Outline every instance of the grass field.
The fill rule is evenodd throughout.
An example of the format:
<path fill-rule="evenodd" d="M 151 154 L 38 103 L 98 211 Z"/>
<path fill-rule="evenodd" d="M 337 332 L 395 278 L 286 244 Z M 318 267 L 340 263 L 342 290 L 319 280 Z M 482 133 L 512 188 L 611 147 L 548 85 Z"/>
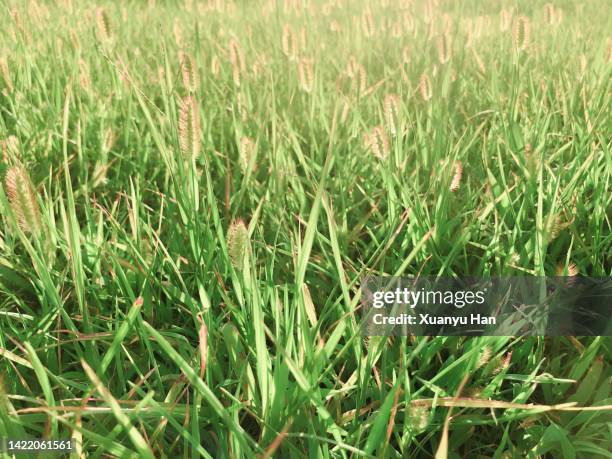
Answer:
<path fill-rule="evenodd" d="M 605 337 L 423 337 L 365 338 L 358 330 L 361 279 L 365 274 L 407 276 L 612 275 L 612 14 L 606 1 L 410 1 L 151 1 L 5 0 L 0 6 L 0 134 L 2 149 L 0 207 L 0 437 L 76 438 L 74 457 L 160 457 L 423 458 L 612 457 L 610 339 Z"/>

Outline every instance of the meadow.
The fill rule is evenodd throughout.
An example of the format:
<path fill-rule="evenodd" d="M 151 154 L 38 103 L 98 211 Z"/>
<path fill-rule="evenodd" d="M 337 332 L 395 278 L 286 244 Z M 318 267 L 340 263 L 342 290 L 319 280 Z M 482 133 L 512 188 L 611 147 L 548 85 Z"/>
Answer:
<path fill-rule="evenodd" d="M 366 337 L 359 330 L 360 281 L 365 275 L 424 276 L 610 276 L 612 272 L 612 15 L 607 1 L 346 0 L 174 1 L 4 0 L 0 10 L 0 438 L 76 439 L 71 457 L 338 458 L 361 457 L 612 458 L 610 337 Z"/>

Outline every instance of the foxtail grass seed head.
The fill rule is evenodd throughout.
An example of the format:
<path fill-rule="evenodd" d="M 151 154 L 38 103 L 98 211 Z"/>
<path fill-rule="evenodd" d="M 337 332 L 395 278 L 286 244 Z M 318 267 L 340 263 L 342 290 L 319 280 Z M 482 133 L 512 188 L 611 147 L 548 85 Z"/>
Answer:
<path fill-rule="evenodd" d="M 562 229 L 564 229 L 567 225 L 563 224 L 560 215 L 556 215 L 553 219 L 549 219 L 549 222 L 547 230 L 548 239 L 549 243 L 558 237 Z"/>
<path fill-rule="evenodd" d="M 348 118 L 350 110 L 350 104 L 349 99 L 345 96 L 343 99 L 343 107 L 340 119 L 343 124 L 348 120 Z"/>
<path fill-rule="evenodd" d="M 501 359 L 498 365 L 492 373 L 497 374 L 508 369 L 510 365 L 513 351 L 510 351 Z"/>
<path fill-rule="evenodd" d="M 84 91 L 88 91 L 91 87 L 91 81 L 89 67 L 88 63 L 81 58 L 79 61 L 79 85 Z"/>
<path fill-rule="evenodd" d="M 385 118 L 386 126 L 389 131 L 394 138 L 397 134 L 397 121 L 399 114 L 399 107 L 400 99 L 397 94 L 387 94 L 384 99 L 383 108 Z"/>
<path fill-rule="evenodd" d="M 515 48 L 519 50 L 523 50 L 527 48 L 530 42 L 530 34 L 531 32 L 529 19 L 525 16 L 519 16 L 515 18 L 513 26 L 513 41 Z"/>
<path fill-rule="evenodd" d="M 348 63 L 347 69 L 347 73 L 351 79 L 352 83 L 351 84 L 353 92 L 357 92 L 362 95 L 365 92 L 367 84 L 367 74 L 365 68 L 362 64 L 358 63 L 356 59 L 352 55 Z"/>
<path fill-rule="evenodd" d="M 197 80 L 198 80 L 196 64 L 193 58 L 182 50 L 179 50 L 179 60 L 183 85 L 188 92 L 195 92 L 197 89 Z"/>
<path fill-rule="evenodd" d="M 11 135 L 7 137 L 6 142 L 10 152 L 15 156 L 13 157 L 19 157 L 19 153 L 20 143 L 19 139 L 14 135 Z"/>
<path fill-rule="evenodd" d="M 30 38 L 29 34 L 22 21 L 20 11 L 16 8 L 10 9 L 10 15 L 13 21 L 15 28 L 12 33 L 14 41 L 17 41 L 17 37 L 18 35 L 23 38 L 27 42 L 31 41 L 28 39 Z"/>
<path fill-rule="evenodd" d="M 429 76 L 425 73 L 423 73 L 420 78 L 419 83 L 419 90 L 421 97 L 424 101 L 429 101 L 432 97 L 432 87 L 431 82 Z"/>
<path fill-rule="evenodd" d="M 451 57 L 451 37 L 446 34 L 438 36 L 436 43 L 438 58 L 440 64 L 444 64 L 448 63 Z"/>
<path fill-rule="evenodd" d="M 282 31 L 282 50 L 284 55 L 291 60 L 294 60 L 297 56 L 297 40 L 295 34 L 293 30 L 289 24 L 284 24 Z"/>
<path fill-rule="evenodd" d="M 563 9 L 555 7 L 552 3 L 547 3 L 544 7 L 544 13 L 546 21 L 550 25 L 554 26 L 558 25 L 562 22 L 563 14 Z"/>
<path fill-rule="evenodd" d="M 502 9 L 500 12 L 500 19 L 499 28 L 501 32 L 505 32 L 509 31 L 512 24 L 513 13 L 511 9 L 507 8 L 508 9 Z"/>
<path fill-rule="evenodd" d="M 194 96 L 191 95 L 184 98 L 181 102 L 179 108 L 179 120 L 178 124 L 179 136 L 179 144 L 182 155 L 186 158 L 194 158 L 199 155 L 201 138 L 200 130 L 199 111 L 198 105 Z"/>
<path fill-rule="evenodd" d="M 236 97 L 236 109 L 242 121 L 245 122 L 248 120 L 249 110 L 248 104 L 243 93 L 239 92 Z"/>
<path fill-rule="evenodd" d="M 388 138 L 386 132 L 382 126 L 377 126 L 370 133 L 365 133 L 363 139 L 364 143 L 364 147 L 372 153 L 377 159 L 384 160 L 388 155 L 390 150 L 390 146 Z"/>
<path fill-rule="evenodd" d="M 41 216 L 34 189 L 26 170 L 21 166 L 14 166 L 7 170 L 5 181 L 5 191 L 11 207 L 19 226 L 24 232 L 39 235 L 41 231 Z"/>
<path fill-rule="evenodd" d="M 19 142 L 18 138 L 12 135 L 0 142 L 2 149 L 2 156 L 0 160 L 5 161 L 9 163 L 14 163 L 20 161 L 20 149 Z"/>
<path fill-rule="evenodd" d="M 409 411 L 408 418 L 408 426 L 411 431 L 415 434 L 421 433 L 426 430 L 429 423 L 430 411 L 429 407 L 422 405 L 412 405 Z"/>
<path fill-rule="evenodd" d="M 9 69 L 8 63 L 6 59 L 7 58 L 2 57 L 1 59 L 0 57 L 0 70 L 4 84 L 8 90 L 12 92 L 13 90 L 13 86 Z"/>
<path fill-rule="evenodd" d="M 481 353 L 480 354 L 479 359 L 477 365 L 479 368 L 487 364 L 489 361 L 492 355 L 492 351 L 490 347 L 488 346 L 484 346 Z"/>
<path fill-rule="evenodd" d="M 558 264 L 556 272 L 557 276 L 560 276 L 575 277 L 579 274 L 579 270 L 575 263 L 569 263 L 566 268 L 563 264 Z"/>
<path fill-rule="evenodd" d="M 579 57 L 580 71 L 580 75 L 583 77 L 586 73 L 588 62 L 586 56 L 583 54 L 582 53 Z"/>
<path fill-rule="evenodd" d="M 112 38 L 112 31 L 108 15 L 104 9 L 99 6 L 96 10 L 96 21 L 98 36 L 101 41 L 106 42 L 110 41 Z"/>
<path fill-rule="evenodd" d="M 579 274 L 579 270 L 575 263 L 570 263 L 567 268 L 567 275 L 570 277 L 574 277 L 578 275 Z"/>
<path fill-rule="evenodd" d="M 364 36 L 369 38 L 375 35 L 375 26 L 373 17 L 370 9 L 368 7 L 362 15 L 361 26 L 362 24 L 362 31 Z"/>
<path fill-rule="evenodd" d="M 235 86 L 239 87 L 241 83 L 241 76 L 246 70 L 246 63 L 244 53 L 242 48 L 237 40 L 233 39 L 230 42 L 229 47 L 230 61 L 232 68 L 232 73 L 233 79 Z"/>
<path fill-rule="evenodd" d="M 555 23 L 555 8 L 553 4 L 552 3 L 548 3 L 544 5 L 544 13 L 546 20 L 546 22 L 550 25 L 554 25 Z"/>
<path fill-rule="evenodd" d="M 463 167 L 461 162 L 460 161 L 456 161 L 455 163 L 454 174 L 449 188 L 451 192 L 456 192 L 459 190 L 463 173 Z"/>
<path fill-rule="evenodd" d="M 239 165 L 244 175 L 247 171 L 251 160 L 256 153 L 256 145 L 254 141 L 248 137 L 244 136 L 240 139 L 239 158 Z"/>
<path fill-rule="evenodd" d="M 226 239 L 230 261 L 233 266 L 238 269 L 242 268 L 243 261 L 248 249 L 249 240 L 248 229 L 242 220 L 240 219 L 233 221 L 228 230 Z"/>
<path fill-rule="evenodd" d="M 301 58 L 298 62 L 298 74 L 300 86 L 303 91 L 310 93 L 314 86 L 314 79 L 313 60 L 306 58 Z"/>

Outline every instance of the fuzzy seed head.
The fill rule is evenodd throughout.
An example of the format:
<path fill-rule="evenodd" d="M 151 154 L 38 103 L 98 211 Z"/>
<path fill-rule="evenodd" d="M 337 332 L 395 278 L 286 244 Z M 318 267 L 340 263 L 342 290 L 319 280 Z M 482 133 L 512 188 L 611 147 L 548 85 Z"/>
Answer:
<path fill-rule="evenodd" d="M 372 153 L 376 157 L 381 160 L 383 160 L 388 156 L 390 149 L 389 140 L 383 126 L 377 126 L 371 131 L 364 134 L 363 139 L 364 147 Z"/>
<path fill-rule="evenodd" d="M 39 235 L 41 232 L 41 216 L 34 189 L 26 170 L 21 166 L 14 166 L 7 171 L 5 181 L 5 191 L 11 207 L 19 226 L 24 232 Z"/>
<path fill-rule="evenodd" d="M 421 405 L 411 406 L 408 417 L 409 428 L 416 434 L 422 432 L 426 429 L 429 424 L 430 409 L 426 406 Z"/>
<path fill-rule="evenodd" d="M 523 50 L 527 48 L 529 44 L 530 40 L 530 23 L 529 19 L 525 16 L 519 16 L 514 20 L 513 31 L 513 40 L 515 48 L 519 50 Z"/>
<path fill-rule="evenodd" d="M 480 354 L 477 366 L 481 367 L 487 364 L 489 361 L 492 355 L 492 351 L 490 347 L 489 346 L 485 346 Z"/>
<path fill-rule="evenodd" d="M 455 168 L 453 177 L 451 181 L 450 188 L 449 186 L 450 191 L 455 192 L 459 190 L 462 177 L 463 171 L 462 163 L 460 161 L 456 161 L 455 164 Z"/>
<path fill-rule="evenodd" d="M 341 121 L 344 125 L 348 119 L 349 114 L 350 110 L 350 103 L 347 97 L 344 97 L 343 102 L 343 107 L 341 115 Z"/>
<path fill-rule="evenodd" d="M 445 64 L 450 61 L 451 55 L 451 39 L 450 35 L 445 34 L 438 36 L 436 43 L 438 58 L 440 64 Z"/>
<path fill-rule="evenodd" d="M 544 5 L 544 13 L 546 20 L 546 22 L 550 25 L 554 25 L 555 23 L 555 8 L 553 4 L 552 3 L 548 3 Z"/>
<path fill-rule="evenodd" d="M 88 63 L 81 58 L 79 61 L 79 82 L 80 86 L 84 91 L 88 91 L 91 87 L 91 81 L 89 67 Z"/>
<path fill-rule="evenodd" d="M 107 42 L 112 39 L 112 30 L 110 25 L 110 21 L 108 15 L 104 9 L 99 6 L 96 10 L 96 22 L 99 40 Z"/>
<path fill-rule="evenodd" d="M 384 99 L 383 108 L 386 124 L 389 131 L 394 138 L 397 134 L 397 125 L 396 121 L 399 115 L 399 109 L 400 99 L 397 94 L 387 94 Z"/>
<path fill-rule="evenodd" d="M 239 87 L 241 83 L 241 76 L 246 70 L 246 63 L 244 53 L 240 44 L 237 40 L 233 39 L 230 42 L 229 46 L 230 62 L 232 67 L 232 71 L 233 79 L 235 86 Z"/>
<path fill-rule="evenodd" d="M 500 20 L 499 27 L 501 32 L 506 32 L 510 29 L 512 22 L 513 13 L 511 9 L 507 8 L 509 9 L 502 9 L 500 12 Z"/>
<path fill-rule="evenodd" d="M 240 139 L 239 157 L 239 161 L 240 167 L 243 173 L 247 172 L 251 160 L 256 153 L 256 145 L 254 141 L 248 137 L 244 136 Z"/>
<path fill-rule="evenodd" d="M 297 40 L 295 34 L 293 30 L 289 24 L 284 24 L 282 32 L 282 50 L 284 55 L 291 60 L 294 60 L 297 56 Z"/>
<path fill-rule="evenodd" d="M 352 81 L 352 91 L 361 94 L 365 92 L 367 84 L 367 74 L 365 68 L 362 64 L 358 63 L 354 57 L 350 57 L 348 65 L 347 72 Z"/>
<path fill-rule="evenodd" d="M 579 274 L 579 270 L 575 263 L 569 263 L 566 269 L 563 264 L 559 264 L 557 267 L 557 275 L 560 276 L 574 277 L 578 275 Z"/>
<path fill-rule="evenodd" d="M 493 373 L 495 374 L 499 373 L 508 369 L 510 365 L 512 356 L 512 351 L 506 354 L 501 360 L 499 364 L 496 368 Z"/>
<path fill-rule="evenodd" d="M 428 102 L 432 97 L 432 87 L 431 82 L 429 76 L 425 73 L 423 73 L 420 78 L 419 83 L 419 91 L 423 100 Z"/>
<path fill-rule="evenodd" d="M 0 160 L 5 161 L 12 162 L 19 161 L 20 157 L 20 144 L 17 136 L 11 135 L 4 140 L 0 142 L 2 152 L 2 156 Z"/>
<path fill-rule="evenodd" d="M 242 264 L 248 248 L 249 240 L 248 229 L 242 220 L 238 219 L 231 224 L 228 230 L 226 239 L 230 261 L 233 266 L 238 269 L 242 268 Z"/>
<path fill-rule="evenodd" d="M 194 59 L 188 54 L 181 50 L 179 53 L 179 60 L 182 78 L 183 81 L 183 85 L 188 92 L 195 92 L 197 88 L 197 82 L 198 78 L 196 65 Z"/>
<path fill-rule="evenodd" d="M 306 58 L 301 58 L 298 62 L 298 73 L 299 81 L 301 89 L 308 93 L 312 91 L 314 84 L 314 79 L 313 60 Z"/>
<path fill-rule="evenodd" d="M 199 108 L 194 96 L 186 96 L 181 102 L 179 108 L 179 120 L 178 124 L 179 136 L 179 144 L 181 152 L 184 158 L 194 158 L 199 155 L 201 138 L 200 134 Z"/>
<path fill-rule="evenodd" d="M 0 57 L 0 71 L 2 75 L 2 78 L 4 81 L 5 86 L 11 91 L 13 90 L 13 86 L 9 69 L 8 63 L 6 59 L 7 58 L 2 57 L 1 59 Z"/>

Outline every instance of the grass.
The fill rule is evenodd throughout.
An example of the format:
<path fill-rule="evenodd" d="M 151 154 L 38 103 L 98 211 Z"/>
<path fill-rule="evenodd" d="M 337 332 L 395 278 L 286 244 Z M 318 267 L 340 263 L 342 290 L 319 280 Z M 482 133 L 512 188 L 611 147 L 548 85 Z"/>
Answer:
<path fill-rule="evenodd" d="M 8 0 L 0 8 L 0 137 L 2 144 L 0 215 L 0 437 L 76 438 L 74 457 L 611 457 L 609 337 L 428 337 L 364 338 L 358 331 L 359 280 L 366 274 L 406 276 L 611 275 L 611 18 L 601 1 L 517 2 L 317 2 L 301 9 L 298 2 L 52 2 Z"/>

